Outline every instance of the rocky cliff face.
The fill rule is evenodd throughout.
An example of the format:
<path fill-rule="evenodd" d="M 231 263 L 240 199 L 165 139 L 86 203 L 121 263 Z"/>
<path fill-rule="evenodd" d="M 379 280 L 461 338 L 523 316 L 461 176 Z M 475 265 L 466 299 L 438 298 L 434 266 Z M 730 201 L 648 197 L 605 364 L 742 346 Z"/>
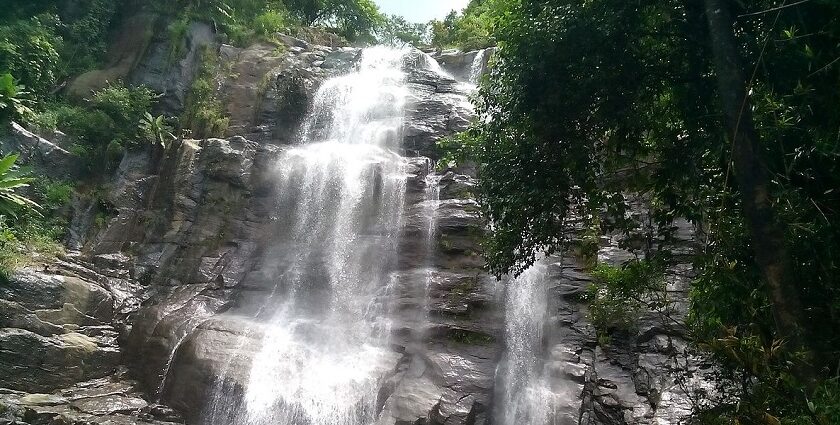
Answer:
<path fill-rule="evenodd" d="M 106 200 L 113 213 L 104 226 L 96 228 L 89 204 L 77 199 L 69 243 L 71 253 L 58 262 L 18 271 L 8 287 L 0 287 L 0 389 L 0 423 L 65 424 L 202 422 L 213 405 L 213 394 L 221 385 L 228 394 L 241 394 L 247 383 L 252 354 L 259 351 L 261 325 L 232 310 L 265 293 L 265 265 L 270 262 L 275 215 L 277 158 L 292 144 L 316 88 L 327 78 L 350 70 L 359 58 L 359 49 L 319 46 L 285 36 L 283 48 L 260 44 L 243 49 L 217 44 L 209 28 L 198 23 L 191 28 L 184 59 L 175 66 L 165 66 L 163 41 L 152 38 L 127 75 L 165 94 L 163 109 L 175 113 L 182 107 L 200 49 L 209 48 L 229 72 L 219 77 L 220 96 L 231 119 L 228 139 L 182 140 L 168 149 L 162 160 L 147 152 L 129 152 L 107 185 Z M 484 272 L 479 241 L 485 230 L 473 192 L 476 177 L 458 170 L 434 171 L 435 141 L 466 128 L 473 112 L 467 101 L 468 87 L 431 67 L 427 56 L 417 51 L 405 65 L 411 96 L 406 107 L 403 152 L 407 157 L 405 214 L 393 293 L 392 363 L 383 377 L 377 400 L 381 424 L 502 424 L 504 384 L 498 369 L 506 355 L 505 285 Z M 665 325 L 652 314 L 642 318 L 639 328 L 605 347 L 599 346 L 581 297 L 591 279 L 583 266 L 572 260 L 547 259 L 544 280 L 548 298 L 544 336 L 535 357 L 544 367 L 553 406 L 552 423 L 613 424 L 676 423 L 690 411 L 688 393 L 696 384 L 673 381 L 674 370 L 697 372 L 701 364 L 687 351 L 678 326 Z M 27 152 L 30 163 L 55 170 L 72 170 L 72 160 L 59 145 L 17 128 L 7 144 Z M 667 293 L 678 308 L 684 301 L 691 269 L 682 265 L 671 272 Z M 441 62 L 461 78 L 477 56 L 450 53 Z M 631 256 L 605 239 L 602 260 L 617 263 Z M 680 242 L 690 246 L 690 233 Z"/>

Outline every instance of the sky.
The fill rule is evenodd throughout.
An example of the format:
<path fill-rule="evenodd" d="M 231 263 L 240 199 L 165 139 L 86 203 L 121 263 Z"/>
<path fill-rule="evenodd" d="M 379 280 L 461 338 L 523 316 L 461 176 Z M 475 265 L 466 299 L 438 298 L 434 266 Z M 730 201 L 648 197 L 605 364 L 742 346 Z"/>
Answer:
<path fill-rule="evenodd" d="M 454 9 L 459 11 L 467 6 L 470 0 L 374 0 L 379 6 L 381 11 L 388 14 L 401 15 L 411 22 L 419 22 L 424 23 L 434 19 L 443 19 L 450 11 Z"/>

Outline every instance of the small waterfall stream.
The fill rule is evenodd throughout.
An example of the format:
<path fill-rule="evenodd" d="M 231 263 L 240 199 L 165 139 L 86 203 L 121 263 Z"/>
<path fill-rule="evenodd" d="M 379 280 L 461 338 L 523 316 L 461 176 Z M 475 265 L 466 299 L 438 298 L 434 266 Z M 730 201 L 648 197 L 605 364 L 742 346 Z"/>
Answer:
<path fill-rule="evenodd" d="M 543 351 L 543 329 L 546 324 L 548 311 L 547 300 L 547 280 L 546 265 L 537 263 L 517 278 L 507 283 L 505 294 L 505 340 L 506 348 L 496 381 L 499 386 L 500 401 L 495 418 L 495 425 L 546 425 L 552 423 L 553 415 L 554 396 L 545 375 L 543 362 L 539 356 Z"/>
<path fill-rule="evenodd" d="M 473 61 L 471 65 L 470 72 L 468 80 L 469 84 L 478 85 L 481 77 L 485 70 L 485 66 L 487 59 L 488 54 L 490 50 L 488 49 L 482 49 L 477 52 Z"/>

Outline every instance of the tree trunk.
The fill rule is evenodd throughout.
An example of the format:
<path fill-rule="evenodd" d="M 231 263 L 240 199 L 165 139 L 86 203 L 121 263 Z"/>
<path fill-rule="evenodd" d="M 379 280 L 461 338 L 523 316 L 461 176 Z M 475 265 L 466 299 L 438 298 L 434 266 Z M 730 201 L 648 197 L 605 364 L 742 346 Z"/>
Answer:
<path fill-rule="evenodd" d="M 733 27 L 733 22 L 728 0 L 705 0 L 707 17 L 722 107 L 729 136 L 732 137 L 735 178 L 739 189 L 745 219 L 756 261 L 765 279 L 779 336 L 786 338 L 795 350 L 804 347 L 802 336 L 803 313 L 799 299 L 799 293 L 790 270 L 790 262 L 785 243 L 785 234 L 783 225 L 777 222 L 772 206 L 770 188 L 771 177 L 763 157 L 762 147 L 754 125 L 749 97 L 746 90 L 747 82 L 743 70 Z"/>

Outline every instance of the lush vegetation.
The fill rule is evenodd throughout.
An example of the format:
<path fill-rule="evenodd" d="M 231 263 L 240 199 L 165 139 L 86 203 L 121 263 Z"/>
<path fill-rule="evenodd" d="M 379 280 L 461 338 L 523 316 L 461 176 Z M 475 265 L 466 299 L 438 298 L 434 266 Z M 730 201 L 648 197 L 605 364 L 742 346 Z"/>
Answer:
<path fill-rule="evenodd" d="M 455 47 L 466 51 L 480 49 L 495 45 L 493 25 L 493 17 L 496 12 L 504 8 L 503 0 L 471 0 L 467 7 L 460 12 L 454 10 L 442 20 L 434 20 L 429 23 L 431 35 L 431 44 L 435 47 L 440 48 Z"/>
<path fill-rule="evenodd" d="M 624 232 L 630 240 L 647 239 L 643 261 L 666 265 L 672 256 L 667 243 L 675 218 L 685 218 L 695 223 L 702 246 L 693 258 L 699 275 L 693 285 L 691 329 L 697 344 L 711 351 L 723 366 L 727 396 L 702 418 L 715 423 L 836 423 L 839 401 L 836 358 L 840 357 L 840 288 L 837 271 L 840 260 L 840 93 L 837 89 L 840 78 L 840 4 L 832 0 L 786 3 L 758 0 L 739 2 L 718 1 L 513 0 L 493 4 L 485 16 L 500 49 L 478 95 L 479 118 L 469 132 L 447 142 L 451 152 L 479 163 L 482 204 L 494 230 L 486 245 L 489 265 L 496 274 L 523 272 L 540 254 L 556 252 L 567 243 L 565 229 L 596 226 L 602 232 Z M 608 310 L 630 291 L 640 294 L 657 287 L 634 273 L 603 272 L 590 297 Z M 637 223 L 629 212 L 631 202 L 642 202 L 650 212 L 649 223 Z M 648 235 L 637 235 L 645 224 L 652 229 Z M 614 317 L 594 309 L 600 318 Z M 440 30 L 449 44 L 452 36 Z"/>
<path fill-rule="evenodd" d="M 4 283 L 8 278 L 9 273 L 16 268 L 37 261 L 46 261 L 63 251 L 60 243 L 64 237 L 67 228 L 66 209 L 71 199 L 73 188 L 67 183 L 29 177 L 15 165 L 18 155 L 9 155 L 0 160 L 0 283 Z M 21 194 L 20 190 L 28 190 L 27 194 Z"/>
<path fill-rule="evenodd" d="M 295 33 L 298 28 L 306 26 L 315 26 L 323 28 L 353 42 L 368 42 L 375 41 L 374 34 L 385 20 L 372 0 L 182 0 L 172 1 L 154 0 L 152 4 L 152 8 L 182 22 L 209 20 L 215 22 L 220 30 L 235 44 L 246 44 L 259 38 L 270 39 L 277 32 Z"/>

